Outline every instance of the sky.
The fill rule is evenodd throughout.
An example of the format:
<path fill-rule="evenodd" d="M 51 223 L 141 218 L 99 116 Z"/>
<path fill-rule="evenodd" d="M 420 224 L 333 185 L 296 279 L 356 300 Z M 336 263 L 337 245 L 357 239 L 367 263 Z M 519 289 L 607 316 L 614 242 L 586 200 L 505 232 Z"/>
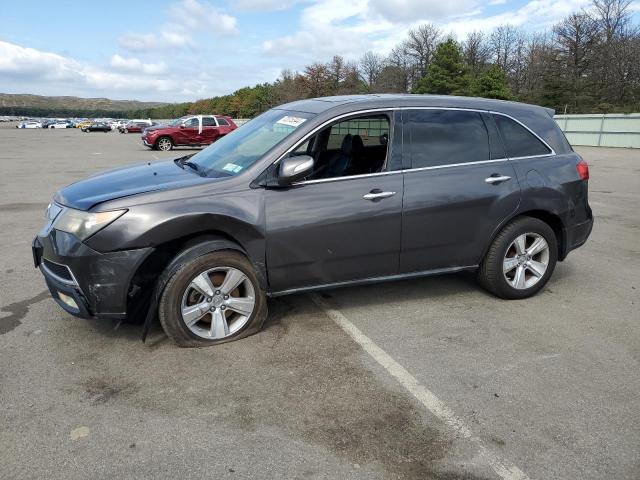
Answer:
<path fill-rule="evenodd" d="M 386 55 L 416 25 L 430 21 L 461 40 L 472 30 L 489 31 L 500 24 L 509 24 L 535 31 L 549 30 L 555 22 L 587 5 L 589 0 L 220 0 L 179 0 L 83 2 L 56 0 L 52 2 L 6 1 L 0 8 L 0 92 L 48 95 L 67 95 L 168 102 L 188 101 L 231 93 L 241 87 L 274 81 L 283 69 L 298 70 L 315 61 L 328 61 L 335 53 L 354 61 L 369 49 Z"/>

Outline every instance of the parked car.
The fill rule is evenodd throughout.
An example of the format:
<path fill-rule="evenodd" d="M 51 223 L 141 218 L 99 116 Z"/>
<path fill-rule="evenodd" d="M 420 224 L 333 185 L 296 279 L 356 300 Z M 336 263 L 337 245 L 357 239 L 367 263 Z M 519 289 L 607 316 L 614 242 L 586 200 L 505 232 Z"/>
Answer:
<path fill-rule="evenodd" d="M 86 120 L 84 120 L 76 122 L 75 127 L 75 128 L 79 128 L 81 129 L 85 127 L 89 126 L 94 122 Z"/>
<path fill-rule="evenodd" d="M 111 127 L 107 124 L 102 122 L 97 122 L 91 124 L 87 126 L 82 127 L 81 130 L 86 133 L 89 132 L 109 132 L 111 131 Z"/>
<path fill-rule="evenodd" d="M 42 124 L 41 122 L 33 121 L 26 121 L 21 123 L 17 125 L 16 124 L 16 128 L 32 129 L 37 128 L 42 128 Z"/>
<path fill-rule="evenodd" d="M 71 315 L 151 322 L 157 315 L 166 333 L 180 346 L 202 346 L 231 341 L 259 331 L 267 314 L 266 297 L 305 291 L 463 271 L 476 271 L 481 285 L 501 299 L 525 299 L 543 289 L 557 264 L 588 239 L 594 221 L 588 201 L 589 166 L 574 152 L 555 122 L 550 109 L 510 102 L 447 96 L 363 95 L 304 100 L 271 109 L 195 155 L 119 169 L 96 175 L 58 191 L 48 209 L 46 224 L 33 241 L 33 255 L 56 302 Z"/>
<path fill-rule="evenodd" d="M 169 123 L 169 125 L 160 125 L 147 128 L 143 131 L 142 140 L 145 145 L 151 148 L 166 151 L 171 149 L 176 146 L 200 146 L 209 145 L 236 129 L 237 127 L 231 118 L 226 116 L 202 115 L 188 116 L 177 119 Z"/>
<path fill-rule="evenodd" d="M 58 121 L 58 122 L 50 124 L 48 128 L 53 129 L 60 129 L 73 128 L 73 123 L 69 121 Z"/>
<path fill-rule="evenodd" d="M 118 128 L 119 132 L 124 134 L 129 133 L 140 133 L 145 128 L 147 128 L 158 124 L 149 120 L 134 120 L 130 121 L 123 126 Z"/>

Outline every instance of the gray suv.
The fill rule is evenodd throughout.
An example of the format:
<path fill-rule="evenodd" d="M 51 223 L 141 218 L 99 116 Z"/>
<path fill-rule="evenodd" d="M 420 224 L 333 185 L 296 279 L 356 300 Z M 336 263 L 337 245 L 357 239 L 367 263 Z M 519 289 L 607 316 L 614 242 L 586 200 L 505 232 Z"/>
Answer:
<path fill-rule="evenodd" d="M 447 96 L 397 95 L 362 95 L 302 100 L 271 109 L 195 155 L 117 169 L 96 175 L 58 191 L 48 209 L 46 223 L 33 242 L 34 261 L 43 273 L 54 300 L 67 312 L 82 317 L 145 322 L 145 328 L 158 317 L 166 333 L 180 346 L 211 345 L 241 338 L 259 330 L 267 316 L 267 297 L 312 290 L 469 270 L 476 270 L 480 284 L 501 299 L 522 299 L 536 294 L 548 281 L 557 262 L 586 241 L 594 223 L 588 201 L 588 166 L 571 148 L 547 108 L 509 102 Z"/>

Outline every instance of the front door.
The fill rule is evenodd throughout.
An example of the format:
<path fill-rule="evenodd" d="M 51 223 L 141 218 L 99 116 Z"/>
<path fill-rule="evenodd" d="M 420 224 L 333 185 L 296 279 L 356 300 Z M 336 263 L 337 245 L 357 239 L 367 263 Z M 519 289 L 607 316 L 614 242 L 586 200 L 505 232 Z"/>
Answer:
<path fill-rule="evenodd" d="M 520 189 L 514 169 L 506 158 L 494 122 L 488 114 L 471 111 L 426 109 L 405 112 L 405 145 L 406 161 L 404 202 L 402 221 L 402 243 L 400 265 L 400 273 L 417 272 L 444 268 L 474 266 L 480 263 L 484 250 L 496 228 L 517 208 L 520 197 Z"/>
<path fill-rule="evenodd" d="M 313 173 L 308 179 L 290 188 L 267 190 L 265 194 L 265 208 L 267 236 L 267 265 L 271 289 L 275 292 L 297 288 L 321 285 L 393 275 L 398 272 L 403 184 L 402 171 L 389 171 L 386 160 L 389 156 L 391 114 L 353 118 L 328 127 L 300 146 L 301 152 L 313 156 L 316 162 Z"/>
<path fill-rule="evenodd" d="M 201 131 L 198 117 L 192 117 L 187 119 L 183 122 L 176 135 L 177 141 L 176 143 L 180 145 L 196 145 L 201 143 Z"/>

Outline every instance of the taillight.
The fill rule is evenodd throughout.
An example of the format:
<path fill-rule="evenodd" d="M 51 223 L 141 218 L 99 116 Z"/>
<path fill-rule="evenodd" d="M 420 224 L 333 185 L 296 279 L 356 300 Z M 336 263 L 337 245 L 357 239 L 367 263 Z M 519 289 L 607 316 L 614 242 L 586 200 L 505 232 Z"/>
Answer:
<path fill-rule="evenodd" d="M 589 180 L 590 175 L 589 174 L 589 167 L 587 162 L 582 159 L 580 159 L 580 160 L 576 165 L 576 169 L 581 180 Z"/>

